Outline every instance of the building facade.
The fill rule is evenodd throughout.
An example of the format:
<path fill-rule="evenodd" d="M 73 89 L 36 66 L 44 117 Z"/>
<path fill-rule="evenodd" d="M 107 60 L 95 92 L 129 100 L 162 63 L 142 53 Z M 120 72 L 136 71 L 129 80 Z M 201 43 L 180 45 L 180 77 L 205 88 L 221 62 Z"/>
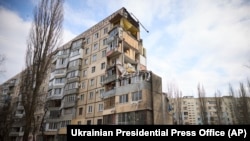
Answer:
<path fill-rule="evenodd" d="M 47 140 L 66 140 L 66 128 L 68 124 L 89 125 L 97 125 L 101 124 L 108 125 L 116 125 L 120 124 L 124 125 L 139 124 L 170 124 L 168 117 L 168 98 L 162 92 L 162 78 L 151 71 L 147 69 L 146 54 L 146 50 L 140 37 L 140 30 L 139 21 L 132 17 L 125 8 L 121 8 L 92 27 L 56 50 L 53 55 L 50 69 L 47 73 L 49 77 L 43 82 L 44 97 L 40 100 L 45 102 L 42 108 L 36 112 L 36 120 L 41 126 L 37 132 L 37 140 L 43 137 Z M 20 125 L 20 128 L 15 130 L 22 136 L 21 132 L 24 125 Z"/>
<path fill-rule="evenodd" d="M 244 111 L 241 104 L 241 98 L 237 97 L 227 96 L 218 97 L 214 97 L 196 98 L 192 96 L 185 96 L 178 99 L 181 99 L 179 100 L 171 99 L 170 101 L 171 105 L 173 108 L 173 120 L 174 124 L 193 125 L 201 125 L 205 124 L 214 125 L 229 125 L 242 124 L 246 124 L 244 118 L 248 118 L 244 116 L 243 111 L 250 113 L 250 97 L 246 97 L 246 101 L 248 101 L 248 107 L 246 107 Z M 201 98 L 203 102 L 204 100 L 204 108 L 201 107 Z M 177 105 L 181 105 L 179 110 Z M 202 117 L 201 111 L 205 115 Z M 202 109 L 206 110 L 204 111 L 200 110 Z M 179 101 L 179 103 L 176 102 Z"/>

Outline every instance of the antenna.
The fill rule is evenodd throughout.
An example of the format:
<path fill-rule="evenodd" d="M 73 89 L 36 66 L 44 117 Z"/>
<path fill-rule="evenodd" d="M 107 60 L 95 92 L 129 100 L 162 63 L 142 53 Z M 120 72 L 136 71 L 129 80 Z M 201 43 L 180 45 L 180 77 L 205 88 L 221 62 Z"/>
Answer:
<path fill-rule="evenodd" d="M 132 12 L 130 14 L 134 17 L 143 28 L 148 34 L 149 32 L 142 24 L 136 17 Z"/>

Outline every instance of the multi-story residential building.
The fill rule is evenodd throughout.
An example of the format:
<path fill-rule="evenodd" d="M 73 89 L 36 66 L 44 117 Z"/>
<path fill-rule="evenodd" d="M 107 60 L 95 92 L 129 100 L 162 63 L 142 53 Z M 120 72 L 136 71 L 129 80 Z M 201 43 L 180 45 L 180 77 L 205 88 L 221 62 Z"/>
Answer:
<path fill-rule="evenodd" d="M 173 108 L 173 119 L 175 124 L 194 125 L 199 125 L 204 124 L 204 123 L 203 119 L 207 120 L 207 124 L 222 124 L 226 125 L 231 124 L 244 124 L 242 119 L 243 117 L 238 115 L 243 115 L 242 112 L 242 106 L 240 109 L 240 99 L 242 98 L 229 96 L 217 97 L 206 97 L 201 100 L 205 102 L 204 103 L 205 108 L 201 108 L 201 102 L 199 98 L 195 98 L 192 96 L 185 96 L 178 99 L 181 99 L 179 100 L 175 100 L 173 99 L 169 101 L 171 101 L 171 105 Z M 250 102 L 250 97 L 246 97 L 246 98 L 249 104 Z M 204 118 L 202 118 L 201 113 L 202 112 L 204 113 Z M 177 106 L 177 105 L 181 105 L 179 110 Z M 176 119 L 181 116 L 181 120 Z M 204 110 L 206 111 L 201 111 L 201 109 L 206 109 Z M 176 102 L 179 101 L 179 103 Z M 250 110 L 249 107 L 248 110 Z"/>
<path fill-rule="evenodd" d="M 0 110 L 1 108 L 0 116 L 1 122 L 0 124 L 2 132 L 0 133 L 9 133 L 9 135 L 11 139 L 20 140 L 22 137 L 24 132 L 23 131 L 23 127 L 24 123 L 23 120 L 23 116 L 25 115 L 23 106 L 22 106 L 21 102 L 21 98 L 19 94 L 19 86 L 18 88 L 19 82 L 19 74 L 17 74 L 17 75 L 7 81 L 1 85 L 0 92 L 1 101 L 0 102 Z"/>
<path fill-rule="evenodd" d="M 47 105 L 48 111 L 46 116 L 45 129 L 44 134 L 51 139 L 56 137 L 60 140 L 66 139 L 66 125 L 69 124 L 157 124 L 164 124 L 163 115 L 162 102 L 165 97 L 162 94 L 162 90 L 161 77 L 147 70 L 146 57 L 146 50 L 143 46 L 140 37 L 139 21 L 136 21 L 124 7 L 117 11 L 72 40 L 66 44 L 55 53 L 55 57 L 52 61 L 51 75 L 49 85 L 47 101 Z"/>
<path fill-rule="evenodd" d="M 140 32 L 139 21 L 133 18 L 125 8 L 122 8 L 106 18 L 53 52 L 53 58 L 51 61 L 51 66 L 46 79 L 43 84 L 41 89 L 44 95 L 41 98 L 41 107 L 36 111 L 35 116 L 36 124 L 43 126 L 35 130 L 39 135 L 44 137 L 48 140 L 66 140 L 66 127 L 68 124 L 99 125 L 97 124 L 114 125 L 121 124 L 125 125 L 132 124 L 172 124 L 168 113 L 168 98 L 162 92 L 162 79 L 151 71 L 147 69 L 146 54 L 146 50 L 140 37 Z M 16 111 L 20 118 L 25 115 L 24 110 L 20 109 L 22 106 L 19 100 L 21 100 L 21 94 L 15 98 L 19 107 Z M 22 126 L 24 126 L 23 122 L 19 122 L 18 128 L 14 127 L 16 132 L 20 138 L 23 134 Z M 10 135 L 14 135 L 13 131 Z"/>

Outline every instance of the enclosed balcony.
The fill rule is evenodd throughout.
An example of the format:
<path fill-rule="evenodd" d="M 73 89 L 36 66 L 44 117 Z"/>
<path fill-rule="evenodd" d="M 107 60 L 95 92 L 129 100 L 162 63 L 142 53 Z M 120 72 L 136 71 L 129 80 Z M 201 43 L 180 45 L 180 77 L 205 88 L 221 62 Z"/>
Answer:
<path fill-rule="evenodd" d="M 74 89 L 65 90 L 64 95 L 66 95 L 78 93 L 79 89 L 78 88 L 74 88 Z"/>
<path fill-rule="evenodd" d="M 110 90 L 109 90 L 103 93 L 103 98 L 107 98 L 110 97 L 115 96 L 116 92 L 116 89 L 112 89 Z"/>
<path fill-rule="evenodd" d="M 119 45 L 118 45 L 114 47 L 110 47 L 109 45 L 106 55 L 107 57 L 111 58 L 118 55 L 122 54 L 122 47 Z"/>
<path fill-rule="evenodd" d="M 114 75 L 107 76 L 104 78 L 103 83 L 104 84 L 106 84 L 116 80 L 116 74 L 112 74 Z"/>

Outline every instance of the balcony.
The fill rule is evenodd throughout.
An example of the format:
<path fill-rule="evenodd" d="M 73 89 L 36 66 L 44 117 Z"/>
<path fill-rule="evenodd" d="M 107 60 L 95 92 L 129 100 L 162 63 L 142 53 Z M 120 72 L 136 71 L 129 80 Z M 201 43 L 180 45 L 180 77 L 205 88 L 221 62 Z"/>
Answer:
<path fill-rule="evenodd" d="M 16 112 L 15 117 L 20 118 L 21 118 L 25 115 L 22 113 L 17 113 Z"/>
<path fill-rule="evenodd" d="M 24 132 L 11 131 L 9 135 L 10 136 L 23 136 L 24 134 Z"/>
<path fill-rule="evenodd" d="M 122 54 L 122 50 L 121 46 L 117 45 L 117 46 L 109 50 L 106 54 L 106 56 L 112 58 L 110 57 L 116 56 Z"/>
<path fill-rule="evenodd" d="M 138 51 L 139 51 L 139 44 L 138 40 L 136 40 L 133 36 L 128 34 L 129 33 L 124 31 L 123 34 L 124 35 L 122 35 L 126 45 Z"/>
<path fill-rule="evenodd" d="M 20 105 L 18 105 L 17 108 L 17 110 L 23 110 L 24 108 L 24 106 Z"/>
<path fill-rule="evenodd" d="M 14 87 L 15 86 L 15 82 L 10 82 L 9 85 L 9 87 Z"/>
<path fill-rule="evenodd" d="M 67 83 L 78 82 L 79 82 L 80 78 L 78 76 L 74 76 L 76 77 L 68 78 Z"/>
<path fill-rule="evenodd" d="M 115 95 L 116 93 L 116 89 L 112 89 L 112 90 L 107 91 L 103 93 L 103 98 L 107 98 Z"/>
<path fill-rule="evenodd" d="M 104 81 L 103 79 L 103 84 L 106 84 L 115 80 L 116 80 L 116 74 L 113 74 L 113 75 L 105 77 Z"/>
<path fill-rule="evenodd" d="M 79 88 L 78 90 L 78 88 L 73 88 L 75 89 L 66 90 L 64 94 L 65 95 L 78 93 Z"/>
<path fill-rule="evenodd" d="M 63 102 L 62 108 L 74 107 L 76 103 L 75 101 L 70 101 L 72 102 Z"/>
<path fill-rule="evenodd" d="M 62 99 L 62 94 L 54 94 L 49 96 L 48 95 L 47 100 L 53 100 Z"/>
<path fill-rule="evenodd" d="M 75 70 L 80 70 L 81 69 L 81 65 L 78 65 L 74 66 L 69 66 L 67 72 L 69 72 Z"/>
<path fill-rule="evenodd" d="M 113 108 L 103 110 L 103 113 L 101 114 L 106 115 L 114 114 L 116 112 L 115 109 L 116 111 L 115 107 Z"/>

